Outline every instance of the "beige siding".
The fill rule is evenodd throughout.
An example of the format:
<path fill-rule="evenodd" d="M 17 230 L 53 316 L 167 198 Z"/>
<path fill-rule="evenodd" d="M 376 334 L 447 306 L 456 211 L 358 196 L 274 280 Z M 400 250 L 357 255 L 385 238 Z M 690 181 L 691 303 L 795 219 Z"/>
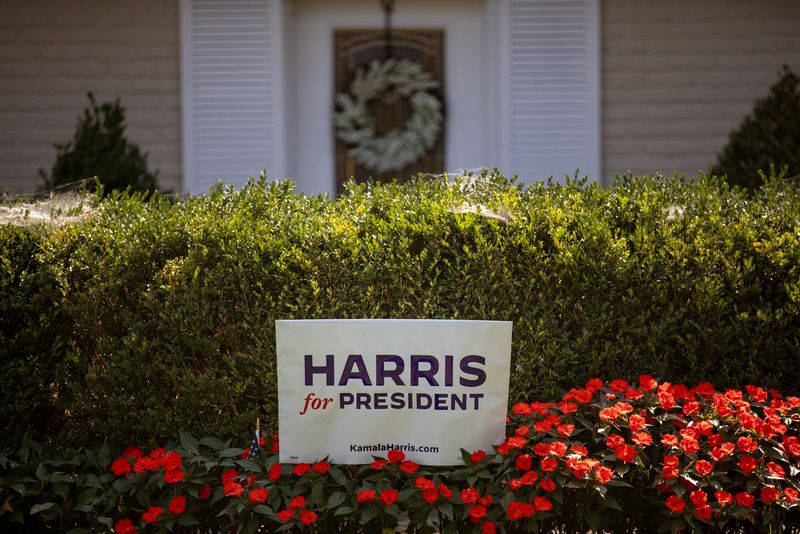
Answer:
<path fill-rule="evenodd" d="M 751 109 L 756 99 L 765 95 L 777 78 L 777 70 L 784 63 L 800 72 L 800 0 L 603 0 L 602 45 L 602 93 L 604 174 L 607 178 L 629 170 L 638 175 L 658 171 L 669 174 L 675 171 L 692 175 L 706 169 L 726 143 L 728 135 Z"/>
<path fill-rule="evenodd" d="M 40 168 L 50 169 L 57 155 L 53 143 L 68 141 L 73 135 L 78 116 L 87 105 L 86 93 L 92 90 L 99 102 L 119 98 L 127 111 L 128 138 L 149 154 L 148 161 L 151 169 L 158 169 L 161 188 L 180 189 L 181 162 L 178 0 L 1 0 L 0 5 L 0 189 L 11 188 L 14 192 L 34 190 L 42 183 L 37 174 Z"/>

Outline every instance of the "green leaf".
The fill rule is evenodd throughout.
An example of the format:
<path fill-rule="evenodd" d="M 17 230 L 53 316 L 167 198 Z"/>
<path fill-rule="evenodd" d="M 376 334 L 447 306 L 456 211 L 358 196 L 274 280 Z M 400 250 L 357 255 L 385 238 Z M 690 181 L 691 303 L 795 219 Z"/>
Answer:
<path fill-rule="evenodd" d="M 451 503 L 447 501 L 443 501 L 438 503 L 436 507 L 442 516 L 449 520 L 453 520 L 454 515 L 454 511 L 453 507 Z"/>
<path fill-rule="evenodd" d="M 332 468 L 328 472 L 335 481 L 342 486 L 349 487 L 349 481 L 340 469 Z"/>
<path fill-rule="evenodd" d="M 37 468 L 35 472 L 35 476 L 36 476 L 38 480 L 43 481 L 47 478 L 48 472 L 44 464 L 45 463 L 40 463 Z"/>
<path fill-rule="evenodd" d="M 199 454 L 199 444 L 197 440 L 187 432 L 181 431 L 180 430 L 179 435 L 180 443 L 185 450 L 195 455 Z"/>
<path fill-rule="evenodd" d="M 584 513 L 584 519 L 587 525 L 595 532 L 600 532 L 602 527 L 603 518 L 598 512 L 590 510 L 586 510 Z"/>
<path fill-rule="evenodd" d="M 334 511 L 333 515 L 336 516 L 346 515 L 351 513 L 355 510 L 352 507 L 348 506 L 341 506 Z"/>
<path fill-rule="evenodd" d="M 203 445 L 214 450 L 221 450 L 227 447 L 226 443 L 214 437 L 205 437 L 199 440 L 199 444 Z"/>
<path fill-rule="evenodd" d="M 346 499 L 346 494 L 343 492 L 334 492 L 329 498 L 325 508 L 330 509 L 336 508 L 343 503 Z"/>
<path fill-rule="evenodd" d="M 198 520 L 191 515 L 187 514 L 182 514 L 177 520 L 177 524 L 184 526 L 196 526 L 202 524 Z"/>
<path fill-rule="evenodd" d="M 43 511 L 48 510 L 57 505 L 53 502 L 46 502 L 46 503 L 34 505 L 30 510 L 30 514 L 33 515 Z"/>
<path fill-rule="evenodd" d="M 313 485 L 310 494 L 310 500 L 313 505 L 317 506 L 321 506 L 323 503 L 323 494 L 324 486 L 322 480 L 317 480 Z"/>
<path fill-rule="evenodd" d="M 359 523 L 361 524 L 365 524 L 367 523 L 377 516 L 377 511 L 374 507 L 370 507 L 362 510 L 360 514 Z"/>
<path fill-rule="evenodd" d="M 244 449 L 235 447 L 233 448 L 228 448 L 223 450 L 218 454 L 222 458 L 230 458 L 240 456 L 244 451 Z"/>

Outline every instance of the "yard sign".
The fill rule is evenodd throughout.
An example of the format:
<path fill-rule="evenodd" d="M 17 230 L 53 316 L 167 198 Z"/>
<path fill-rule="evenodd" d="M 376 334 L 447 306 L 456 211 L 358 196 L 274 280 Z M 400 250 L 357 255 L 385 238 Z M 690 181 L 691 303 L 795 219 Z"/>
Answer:
<path fill-rule="evenodd" d="M 393 449 L 403 450 L 407 458 L 423 465 L 453 465 L 462 463 L 460 449 L 487 451 L 504 440 L 508 393 L 512 322 L 490 321 L 405 320 L 276 320 L 278 378 L 280 461 L 286 463 L 311 462 L 328 456 L 333 463 L 365 464 Z"/>

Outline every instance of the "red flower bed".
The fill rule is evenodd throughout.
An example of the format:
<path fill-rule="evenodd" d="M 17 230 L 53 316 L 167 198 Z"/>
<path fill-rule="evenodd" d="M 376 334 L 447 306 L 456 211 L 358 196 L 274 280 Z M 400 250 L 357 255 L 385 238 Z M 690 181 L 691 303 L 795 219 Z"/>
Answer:
<path fill-rule="evenodd" d="M 433 527 L 443 532 L 523 532 L 558 528 L 564 531 L 690 531 L 696 527 L 721 531 L 752 527 L 791 527 L 800 524 L 800 399 L 753 386 L 738 390 L 717 391 L 709 383 L 690 388 L 658 381 L 645 375 L 636 382 L 591 380 L 554 403 L 521 403 L 513 406 L 508 417 L 507 438 L 492 451 L 463 451 L 464 466 L 437 468 L 422 467 L 397 450 L 365 466 L 336 466 L 322 459 L 314 464 L 279 465 L 275 436 L 262 442 L 263 450 L 250 461 L 247 452 L 210 437 L 197 441 L 185 433 L 175 450 L 156 449 L 147 454 L 130 446 L 116 459 L 109 458 L 93 489 L 93 498 L 102 504 L 82 508 L 59 505 L 33 511 L 57 499 L 40 489 L 29 515 L 89 527 L 105 524 L 122 533 L 156 528 L 186 530 L 196 526 L 253 531 L 262 524 L 274 530 L 366 531 L 408 523 L 410 533 Z M 72 490 L 78 495 L 92 488 L 89 476 Z M 3 485 L 11 480 L 6 472 Z"/>

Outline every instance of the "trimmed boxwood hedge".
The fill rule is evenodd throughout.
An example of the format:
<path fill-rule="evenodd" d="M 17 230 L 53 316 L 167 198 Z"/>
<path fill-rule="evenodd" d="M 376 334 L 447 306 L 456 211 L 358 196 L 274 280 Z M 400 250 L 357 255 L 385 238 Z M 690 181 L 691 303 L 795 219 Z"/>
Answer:
<path fill-rule="evenodd" d="M 792 393 L 800 382 L 800 187 L 775 179 L 750 195 L 715 178 L 623 177 L 609 189 L 579 181 L 522 186 L 492 173 L 456 182 L 422 177 L 407 184 L 353 185 L 338 199 L 296 193 L 291 182 L 254 181 L 240 190 L 220 187 L 206 196 L 178 200 L 111 193 L 84 222 L 59 226 L 0 226 L 0 388 L 2 445 L 15 443 L 26 429 L 37 439 L 69 443 L 108 439 L 142 444 L 173 439 L 180 429 L 226 437 L 247 435 L 258 415 L 268 427 L 277 428 L 274 320 L 280 318 L 446 318 L 514 321 L 511 401 L 554 398 L 592 376 L 635 376 L 644 371 L 678 383 L 712 382 L 719 387 L 756 383 Z"/>

